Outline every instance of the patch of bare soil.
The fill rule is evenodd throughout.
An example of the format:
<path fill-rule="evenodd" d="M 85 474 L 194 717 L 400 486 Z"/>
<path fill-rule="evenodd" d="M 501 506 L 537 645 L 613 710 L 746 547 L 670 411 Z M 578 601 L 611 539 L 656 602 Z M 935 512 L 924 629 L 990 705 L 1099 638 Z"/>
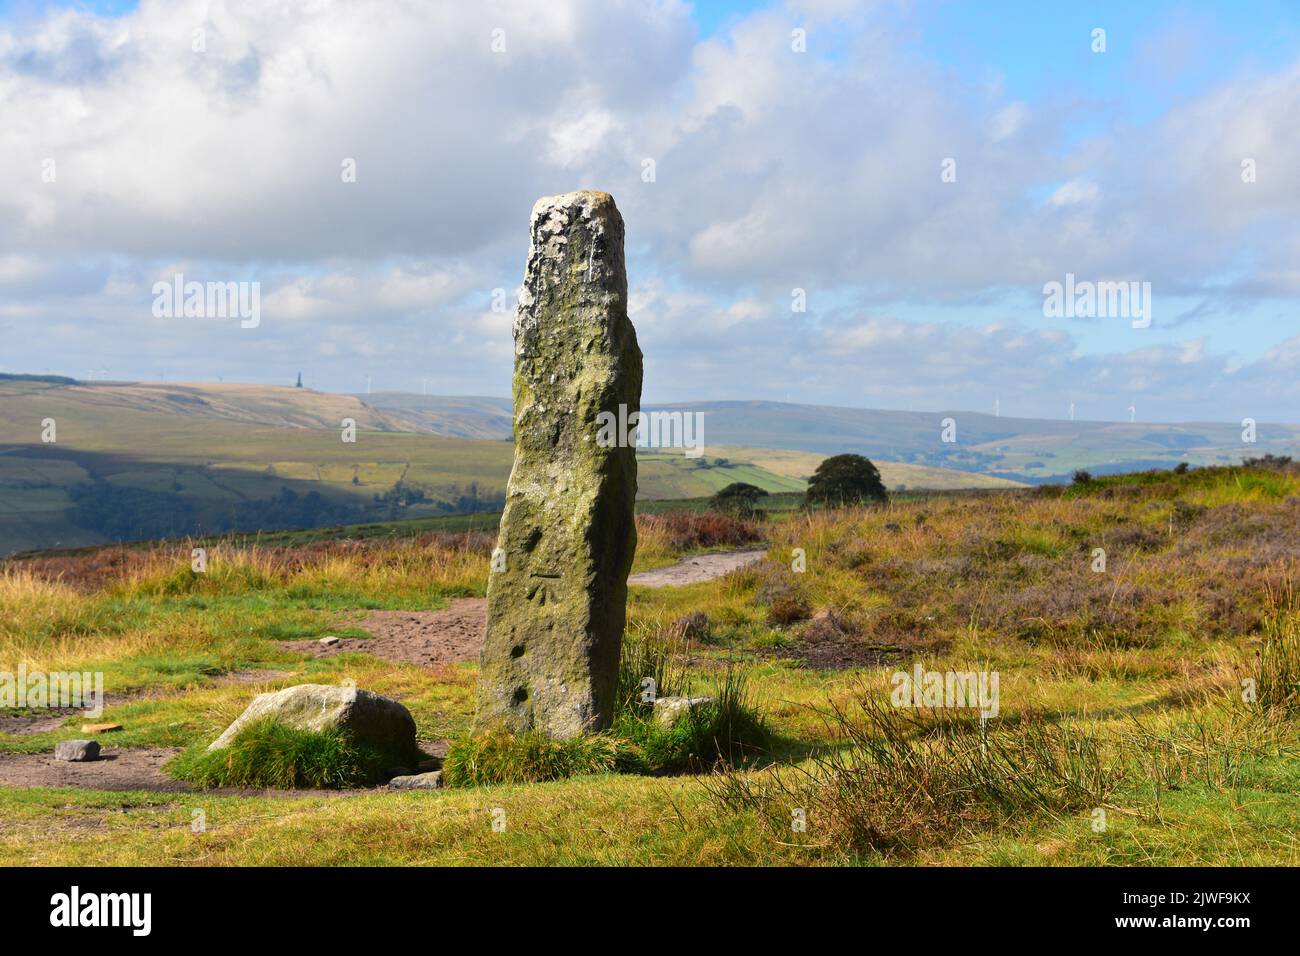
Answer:
<path fill-rule="evenodd" d="M 41 733 L 61 727 L 68 717 L 82 713 L 75 709 L 54 708 L 36 713 L 16 715 L 0 714 L 0 733 L 19 735 L 29 735 Z"/>
<path fill-rule="evenodd" d="M 801 642 L 781 653 L 782 657 L 792 658 L 809 668 L 821 670 L 845 670 L 854 668 L 880 666 L 903 657 L 902 649 L 895 646 L 870 645 L 859 638 L 809 642 Z"/>
<path fill-rule="evenodd" d="M 97 761 L 71 762 L 55 760 L 52 753 L 30 754 L 0 754 L 0 787 L 76 787 L 106 790 L 144 790 L 174 792 L 184 792 L 194 789 L 190 785 L 173 779 L 162 772 L 161 767 L 179 751 L 175 749 L 148 749 L 141 748 L 105 751 Z"/>
<path fill-rule="evenodd" d="M 0 786 L 21 788 L 32 787 L 73 787 L 112 791 L 143 790 L 162 792 L 200 792 L 191 784 L 171 778 L 161 768 L 180 751 L 174 748 L 123 748 L 104 751 L 98 760 L 81 762 L 56 761 L 51 753 L 29 754 L 0 753 Z M 334 796 L 374 792 L 382 787 L 347 790 L 214 789 L 201 792 L 223 795 L 255 795 L 277 797 Z M 426 756 L 442 759 L 450 742 L 442 740 L 424 745 Z"/>
<path fill-rule="evenodd" d="M 859 667 L 880 666 L 903 656 L 903 649 L 897 645 L 869 641 L 863 634 L 833 611 L 823 610 L 804 625 L 794 646 L 782 652 L 782 656 L 793 658 L 807 667 L 822 670 L 841 670 Z"/>
<path fill-rule="evenodd" d="M 685 558 L 673 565 L 636 574 L 629 577 L 629 584 L 647 587 L 679 586 L 692 584 L 717 578 L 760 561 L 767 553 L 767 548 L 752 548 L 695 555 Z"/>
<path fill-rule="evenodd" d="M 449 607 L 436 611 L 371 611 L 358 623 L 373 635 L 368 638 L 344 638 L 331 645 L 323 645 L 315 641 L 280 641 L 280 647 L 298 652 L 307 652 L 316 657 L 330 657 L 342 653 L 363 652 L 384 660 L 430 666 L 477 660 L 483 644 L 487 612 L 486 600 L 482 598 L 460 598 L 452 601 Z"/>

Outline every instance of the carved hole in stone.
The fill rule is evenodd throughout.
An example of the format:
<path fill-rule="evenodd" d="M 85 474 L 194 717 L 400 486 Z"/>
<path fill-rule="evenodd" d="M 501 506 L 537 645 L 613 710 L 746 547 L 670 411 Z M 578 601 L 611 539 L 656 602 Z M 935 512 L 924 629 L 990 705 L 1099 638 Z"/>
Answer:
<path fill-rule="evenodd" d="M 524 551 L 531 553 L 540 541 L 542 537 L 542 533 L 540 529 L 534 528 L 529 533 L 523 545 Z"/>
<path fill-rule="evenodd" d="M 515 644 L 511 650 L 511 658 L 517 658 L 522 657 L 525 651 L 524 644 Z"/>
<path fill-rule="evenodd" d="M 527 701 L 529 693 L 527 688 L 521 686 L 516 689 L 513 695 L 513 703 L 516 705 L 521 705 Z"/>

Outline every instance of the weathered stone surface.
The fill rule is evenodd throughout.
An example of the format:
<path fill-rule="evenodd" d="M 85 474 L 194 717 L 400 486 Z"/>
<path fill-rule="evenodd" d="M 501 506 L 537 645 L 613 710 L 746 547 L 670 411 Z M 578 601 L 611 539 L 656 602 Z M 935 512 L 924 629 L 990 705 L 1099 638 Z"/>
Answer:
<path fill-rule="evenodd" d="M 56 743 L 54 754 L 55 760 L 74 762 L 93 761 L 99 758 L 101 751 L 101 746 L 97 741 L 87 740 L 64 740 Z"/>
<path fill-rule="evenodd" d="M 559 739 L 603 728 L 610 721 L 626 610 L 627 578 L 635 548 L 634 502 L 636 493 L 635 423 L 640 401 L 643 359 L 627 314 L 622 219 L 610 195 L 599 192 L 577 192 L 538 200 L 532 212 L 530 250 L 515 324 L 514 425 L 516 450 L 488 593 L 488 625 L 482 656 L 476 728 L 501 727 L 514 732 L 537 731 Z M 602 411 L 628 426 L 618 441 L 601 440 Z"/>
<path fill-rule="evenodd" d="M 336 728 L 347 732 L 354 741 L 374 747 L 383 754 L 405 759 L 417 753 L 415 722 L 409 711 L 397 701 L 355 687 L 305 684 L 257 696 L 243 713 L 208 747 L 209 751 L 225 748 L 245 725 L 263 718 L 271 718 L 301 730 L 320 731 Z"/>
<path fill-rule="evenodd" d="M 392 777 L 387 786 L 392 789 L 437 789 L 443 787 L 442 771 L 433 771 L 414 775 L 407 775 Z"/>
<path fill-rule="evenodd" d="M 654 703 L 653 710 L 654 719 L 659 725 L 670 728 L 691 711 L 696 708 L 712 703 L 713 698 L 705 696 L 697 697 L 685 697 L 678 696 L 657 698 Z"/>

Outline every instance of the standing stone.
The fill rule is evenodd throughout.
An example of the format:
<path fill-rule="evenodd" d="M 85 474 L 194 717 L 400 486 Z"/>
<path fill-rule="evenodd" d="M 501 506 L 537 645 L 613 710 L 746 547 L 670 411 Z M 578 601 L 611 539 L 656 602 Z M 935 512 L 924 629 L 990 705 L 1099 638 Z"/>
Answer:
<path fill-rule="evenodd" d="M 635 550 L 634 502 L 636 494 L 635 432 L 642 382 L 642 356 L 627 312 L 623 221 L 610 194 L 582 191 L 540 199 L 532 211 L 530 249 L 514 327 L 515 367 L 513 386 L 515 454 L 488 590 L 488 624 L 482 656 L 476 728 L 540 732 L 558 740 L 605 728 L 611 719 L 626 610 L 627 578 Z"/>

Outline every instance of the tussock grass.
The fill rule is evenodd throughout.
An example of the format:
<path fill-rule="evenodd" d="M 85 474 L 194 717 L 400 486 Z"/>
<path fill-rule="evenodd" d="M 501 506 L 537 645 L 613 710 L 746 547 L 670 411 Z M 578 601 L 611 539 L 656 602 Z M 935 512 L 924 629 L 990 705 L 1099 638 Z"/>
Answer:
<path fill-rule="evenodd" d="M 360 744 L 341 731 L 330 730 L 318 732 L 297 729 L 271 719 L 250 722 L 225 748 L 209 752 L 202 743 L 193 746 L 172 760 L 165 769 L 172 776 L 204 788 L 297 788 L 338 789 L 370 785 L 379 782 L 391 760 L 377 749 Z"/>
<path fill-rule="evenodd" d="M 828 736 L 842 744 L 813 757 L 810 765 L 753 775 L 726 768 L 706 784 L 720 806 L 730 812 L 753 812 L 777 833 L 791 834 L 791 810 L 802 810 L 822 847 L 848 854 L 878 852 L 907 854 L 981 830 L 1098 805 L 1110 791 L 1116 779 L 1103 760 L 1095 730 L 1081 725 L 1040 721 L 990 722 L 982 729 L 978 719 L 944 710 L 918 712 L 897 708 L 875 694 L 865 693 L 847 707 L 832 705 L 823 715 L 830 726 Z"/>
<path fill-rule="evenodd" d="M 1300 711 L 1300 611 L 1288 582 L 1285 591 L 1270 595 L 1271 611 L 1265 622 L 1258 660 L 1257 695 L 1259 704 L 1267 710 L 1288 716 Z"/>
<path fill-rule="evenodd" d="M 777 737 L 754 702 L 747 677 L 740 670 L 730 667 L 709 691 L 710 702 L 692 707 L 671 726 L 665 727 L 655 721 L 651 712 L 626 711 L 615 719 L 613 732 L 635 743 L 643 755 L 646 768 L 656 773 L 700 772 L 722 764 L 741 765 L 770 757 Z"/>
<path fill-rule="evenodd" d="M 635 747 L 616 736 L 600 734 L 558 741 L 539 734 L 513 734 L 502 732 L 492 732 L 465 737 L 455 742 L 449 750 L 443 766 L 444 779 L 449 786 L 457 787 L 546 782 L 582 775 L 615 772 L 645 772 L 644 760 Z"/>
<path fill-rule="evenodd" d="M 272 591 L 301 606 L 341 607 L 392 606 L 427 607 L 431 598 L 483 594 L 490 551 L 490 536 L 478 533 L 374 541 L 336 542 L 334 547 L 303 549 L 218 545 L 207 549 L 207 571 L 195 573 L 189 549 L 155 551 L 134 565 L 114 589 L 124 597 L 182 598 L 193 597 L 230 597 Z"/>
<path fill-rule="evenodd" d="M 614 719 L 609 732 L 558 741 L 536 734 L 515 735 L 499 731 L 464 736 L 452 745 L 443 768 L 448 786 L 477 786 L 550 781 L 584 774 L 605 773 L 663 774 L 705 770 L 720 763 L 741 764 L 767 754 L 777 738 L 753 701 L 745 674 L 731 667 L 711 685 L 694 681 L 678 661 L 675 647 L 644 633 L 625 640 L 616 690 Z M 669 727 L 654 720 L 654 697 L 691 696 L 696 687 L 704 687 L 700 695 L 712 697 L 711 702 L 691 708 Z"/>

